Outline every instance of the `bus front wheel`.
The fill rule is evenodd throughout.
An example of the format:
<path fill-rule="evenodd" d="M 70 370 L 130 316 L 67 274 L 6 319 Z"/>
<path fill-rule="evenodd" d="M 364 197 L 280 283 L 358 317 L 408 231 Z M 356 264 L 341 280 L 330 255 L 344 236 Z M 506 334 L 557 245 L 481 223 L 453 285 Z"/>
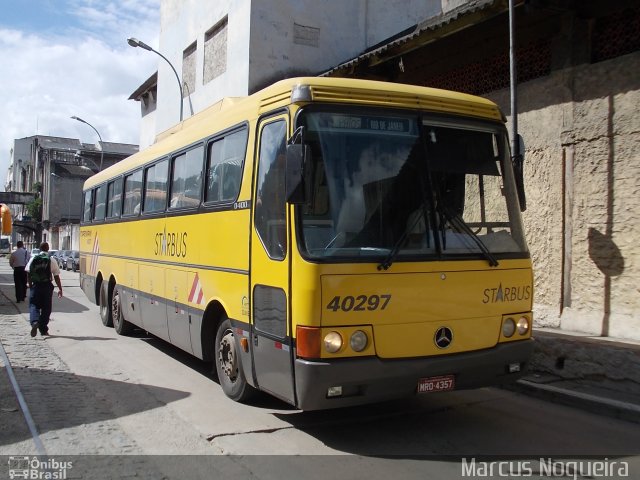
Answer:
<path fill-rule="evenodd" d="M 229 320 L 225 319 L 220 325 L 217 331 L 215 345 L 215 356 L 214 360 L 219 381 L 224 392 L 230 399 L 241 402 L 246 400 L 253 394 L 253 389 L 247 382 L 245 378 L 241 367 L 239 354 L 236 350 L 236 345 L 232 328 Z"/>

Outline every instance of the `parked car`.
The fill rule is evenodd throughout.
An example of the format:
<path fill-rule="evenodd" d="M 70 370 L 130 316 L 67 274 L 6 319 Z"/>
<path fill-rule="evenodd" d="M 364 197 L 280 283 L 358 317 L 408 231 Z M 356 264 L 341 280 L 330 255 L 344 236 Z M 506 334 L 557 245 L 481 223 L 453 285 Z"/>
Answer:
<path fill-rule="evenodd" d="M 58 265 L 60 265 L 60 263 L 57 256 L 59 251 L 57 250 L 49 250 L 49 257 L 57 262 Z"/>
<path fill-rule="evenodd" d="M 75 273 L 79 268 L 79 252 L 74 250 L 75 251 L 70 251 L 66 258 L 66 270 L 71 270 Z"/>

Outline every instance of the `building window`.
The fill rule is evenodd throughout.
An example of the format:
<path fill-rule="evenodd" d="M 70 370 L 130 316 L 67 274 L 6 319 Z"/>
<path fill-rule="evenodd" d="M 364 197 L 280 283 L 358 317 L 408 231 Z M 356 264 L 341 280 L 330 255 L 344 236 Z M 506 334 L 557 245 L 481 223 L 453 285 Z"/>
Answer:
<path fill-rule="evenodd" d="M 220 75 L 226 71 L 227 57 L 227 35 L 228 17 L 224 18 L 208 31 L 205 33 L 204 56 L 204 60 L 203 83 L 207 83 Z"/>
<path fill-rule="evenodd" d="M 183 96 L 186 97 L 193 93 L 195 90 L 196 62 L 197 43 L 195 42 L 183 51 L 182 77 L 183 85 Z"/>
<path fill-rule="evenodd" d="M 142 115 L 143 117 L 148 114 L 156 110 L 157 104 L 156 98 L 157 94 L 157 87 L 156 87 L 144 93 L 141 97 L 142 107 Z"/>
<path fill-rule="evenodd" d="M 315 27 L 300 25 L 294 22 L 294 33 L 293 40 L 294 44 L 305 45 L 314 47 L 318 47 L 319 43 L 320 29 Z"/>

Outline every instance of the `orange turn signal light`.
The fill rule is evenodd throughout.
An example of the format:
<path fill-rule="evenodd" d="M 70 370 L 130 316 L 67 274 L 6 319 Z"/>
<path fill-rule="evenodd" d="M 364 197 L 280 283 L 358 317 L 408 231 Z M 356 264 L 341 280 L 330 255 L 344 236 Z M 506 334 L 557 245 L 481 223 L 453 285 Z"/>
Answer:
<path fill-rule="evenodd" d="M 301 358 L 320 358 L 321 348 L 321 329 L 317 327 L 313 327 L 297 326 L 296 331 L 296 338 L 297 356 Z"/>

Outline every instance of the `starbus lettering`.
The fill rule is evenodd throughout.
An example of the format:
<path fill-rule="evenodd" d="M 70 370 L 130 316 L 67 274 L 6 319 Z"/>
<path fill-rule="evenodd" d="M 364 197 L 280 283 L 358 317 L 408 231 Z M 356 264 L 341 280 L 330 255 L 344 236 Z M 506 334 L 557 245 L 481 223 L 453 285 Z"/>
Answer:
<path fill-rule="evenodd" d="M 483 303 L 487 304 L 492 303 L 513 302 L 518 301 L 529 300 L 531 297 L 531 285 L 503 287 L 501 283 L 498 288 L 488 288 L 484 290 Z"/>
<path fill-rule="evenodd" d="M 165 231 L 155 234 L 155 250 L 154 252 L 156 256 L 186 257 L 187 253 L 187 232 L 167 232 L 165 227 Z"/>

